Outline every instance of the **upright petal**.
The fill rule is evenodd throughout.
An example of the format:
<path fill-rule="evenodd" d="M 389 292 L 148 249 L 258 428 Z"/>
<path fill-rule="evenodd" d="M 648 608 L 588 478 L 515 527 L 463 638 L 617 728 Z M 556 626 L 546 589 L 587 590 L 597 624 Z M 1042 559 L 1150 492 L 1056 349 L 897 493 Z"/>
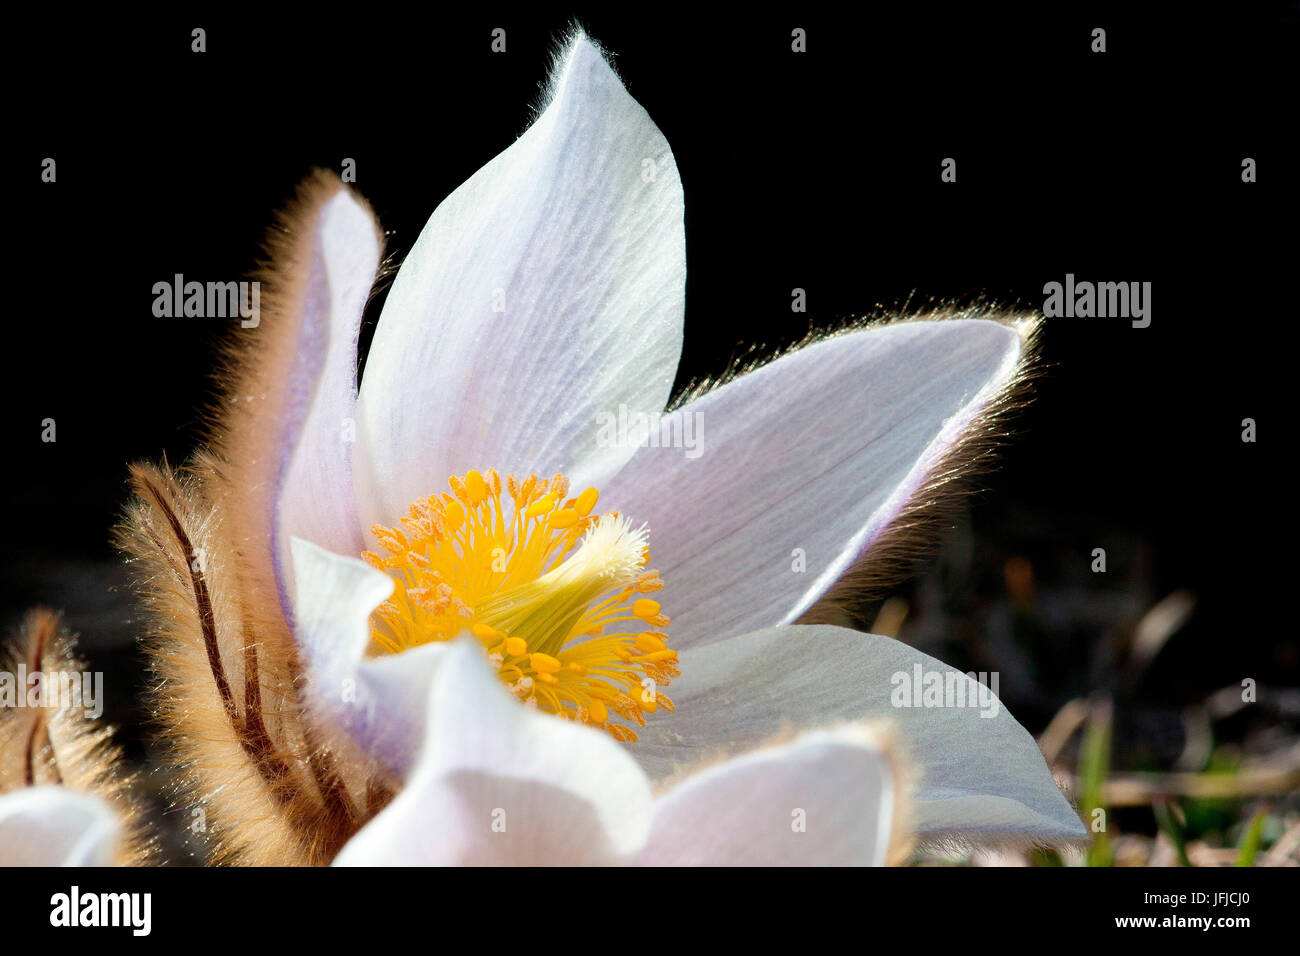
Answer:
<path fill-rule="evenodd" d="M 333 174 L 320 173 L 306 182 L 270 240 L 271 260 L 264 273 L 259 315 L 243 320 L 230 339 L 230 373 L 214 438 L 225 461 L 227 527 L 255 589 L 244 598 L 265 621 L 274 612 L 292 621 L 289 538 L 297 534 L 343 553 L 359 553 L 361 536 L 351 492 L 350 422 L 354 414 L 357 336 L 362 310 L 379 262 L 378 228 L 368 210 Z"/>
<path fill-rule="evenodd" d="M 848 726 L 814 732 L 783 746 L 759 750 L 705 770 L 678 785 L 656 800 L 650 838 L 639 862 L 649 865 L 881 865 L 886 861 L 894 815 L 895 785 L 890 763 L 879 740 L 865 727 Z"/>
<path fill-rule="evenodd" d="M 437 208 L 406 259 L 385 304 L 365 369 L 358 412 L 359 438 L 367 463 L 357 474 L 358 503 L 365 521 L 392 524 L 413 500 L 441 489 L 448 476 L 487 466 L 522 474 L 564 472 L 589 483 L 598 482 L 625 462 L 632 449 L 599 443 L 595 417 L 625 407 L 659 413 L 669 395 L 681 349 L 685 269 L 682 188 L 669 145 L 644 110 L 630 97 L 594 43 L 579 36 L 558 61 L 549 105 L 519 139 L 461 186 Z"/>
<path fill-rule="evenodd" d="M 0 795 L 0 866 L 106 866 L 112 863 L 121 838 L 121 829 L 113 810 L 103 800 L 60 786 L 49 785 L 25 788 Z"/>
<path fill-rule="evenodd" d="M 601 732 L 528 708 L 511 698 L 489 666 L 479 642 L 469 639 L 454 644 L 436 675 L 428 709 L 427 731 L 417 770 L 397 798 L 346 845 L 335 862 L 341 865 L 422 865 L 489 864 L 546 865 L 602 864 L 626 861 L 645 844 L 652 802 L 647 781 L 633 759 L 611 738 Z"/>
<path fill-rule="evenodd" d="M 355 442 L 359 324 L 382 256 L 377 225 L 366 207 L 342 190 L 324 205 L 318 222 L 308 297 L 310 336 L 323 335 L 325 350 L 319 357 L 314 393 L 291 458 L 279 502 L 279 536 L 282 557 L 287 557 L 290 537 L 300 537 L 345 555 L 357 555 L 365 545 L 356 509 L 352 478 L 352 450 Z"/>
<path fill-rule="evenodd" d="M 853 720 L 887 720 L 893 723 L 901 746 L 920 774 L 910 819 L 924 839 L 951 838 L 973 842 L 1005 837 L 1051 841 L 1082 839 L 1086 834 L 1078 817 L 1058 789 L 1034 740 L 999 702 L 992 685 L 983 688 L 966 675 L 898 641 L 832 626 L 788 626 L 767 629 L 688 649 L 680 655 L 681 676 L 672 683 L 674 713 L 657 712 L 630 750 L 652 779 L 664 780 L 702 761 L 742 753 L 785 732 Z M 916 691 L 933 675 L 954 690 L 948 705 L 925 706 Z"/>
<path fill-rule="evenodd" d="M 897 323 L 834 337 L 785 356 L 692 401 L 677 413 L 683 417 L 681 447 L 642 447 L 609 486 L 601 501 L 649 524 L 653 563 L 668 584 L 663 604 L 674 620 L 672 634 L 677 647 L 708 643 L 743 631 L 795 621 L 886 530 L 982 409 L 989 405 L 1014 376 L 1023 345 L 1018 329 L 983 319 Z"/>

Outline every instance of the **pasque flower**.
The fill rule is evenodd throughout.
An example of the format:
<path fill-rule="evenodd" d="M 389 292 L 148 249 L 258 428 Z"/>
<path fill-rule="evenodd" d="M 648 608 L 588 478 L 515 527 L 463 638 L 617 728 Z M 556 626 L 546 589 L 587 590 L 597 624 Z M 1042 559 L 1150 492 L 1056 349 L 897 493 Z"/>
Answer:
<path fill-rule="evenodd" d="M 624 409 L 656 421 L 668 402 L 682 346 L 686 262 L 681 179 L 668 144 L 589 38 L 576 36 L 558 57 L 545 105 L 528 131 L 439 205 L 396 275 L 357 387 L 357 330 L 384 254 L 369 209 L 333 178 L 315 177 L 274 235 L 261 323 L 238 332 L 213 443 L 181 472 L 137 466 L 138 499 L 124 537 L 156 609 L 161 714 L 191 775 L 187 798 L 224 820 L 210 846 L 216 857 L 247 862 L 436 863 L 877 863 L 900 858 L 910 833 L 922 839 L 1060 841 L 1084 836 L 1030 736 L 1004 709 L 892 707 L 895 674 L 950 669 L 897 641 L 810 621 L 844 575 L 881 577 L 952 477 L 979 452 L 1021 378 L 1031 321 L 969 316 L 870 325 L 820 339 L 724 382 L 695 389 L 672 414 L 702 423 L 700 455 L 656 442 L 610 441 L 597 422 Z"/>

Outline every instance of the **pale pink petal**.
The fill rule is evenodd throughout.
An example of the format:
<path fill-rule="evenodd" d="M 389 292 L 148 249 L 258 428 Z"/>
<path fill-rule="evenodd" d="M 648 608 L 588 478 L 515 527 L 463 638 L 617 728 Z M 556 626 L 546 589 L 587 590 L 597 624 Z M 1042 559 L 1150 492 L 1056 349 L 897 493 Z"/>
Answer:
<path fill-rule="evenodd" d="M 610 484 L 600 503 L 649 524 L 652 562 L 668 584 L 662 599 L 675 647 L 695 646 L 748 630 L 795 621 L 884 531 L 976 414 L 1014 375 L 1023 344 L 1017 329 L 984 319 L 899 323 L 839 336 L 801 349 L 702 396 L 680 411 L 696 428 L 697 447 L 643 447 Z"/>
<path fill-rule="evenodd" d="M 669 394 L 681 349 L 685 270 L 682 188 L 669 145 L 644 110 L 631 98 L 593 42 L 579 36 L 559 59 L 548 106 L 518 141 L 476 173 L 437 208 L 400 270 L 382 313 L 364 373 L 358 415 L 365 465 L 357 464 L 357 502 L 365 522 L 392 525 L 415 499 L 446 489 L 447 478 L 476 468 L 548 476 L 560 470 L 593 483 L 614 472 L 631 455 L 631 448 L 601 446 L 593 423 L 597 413 L 623 406 L 659 413 Z"/>
<path fill-rule="evenodd" d="M 828 865 L 880 865 L 885 862 L 893 818 L 894 784 L 889 760 L 877 738 L 865 727 L 846 726 L 814 732 L 786 745 L 758 750 L 703 771 L 679 784 L 656 800 L 650 838 L 639 862 L 651 865 Z"/>
<path fill-rule="evenodd" d="M 282 484 L 276 501 L 274 554 L 283 602 L 292 592 L 290 538 L 298 537 L 345 555 L 358 556 L 365 545 L 353 495 L 352 454 L 355 431 L 357 340 L 364 307 L 379 263 L 380 247 L 375 223 L 368 210 L 344 189 L 322 204 L 313 228 L 309 264 L 301 301 L 302 316 L 298 332 L 297 359 L 292 370 L 280 440 Z"/>
<path fill-rule="evenodd" d="M 668 689 L 676 711 L 657 711 L 629 749 L 653 780 L 666 780 L 706 760 L 743 753 L 781 734 L 846 721 L 889 721 L 899 743 L 920 773 L 912 819 L 923 838 L 981 842 L 1004 837 L 1046 841 L 1078 840 L 1086 835 L 1078 816 L 1058 789 L 1034 740 L 997 699 L 990 675 L 983 690 L 972 678 L 897 640 L 834 626 L 779 626 L 688 649 L 679 655 L 681 674 Z M 931 673 L 953 685 L 952 706 L 910 706 L 919 670 L 922 688 Z"/>
<path fill-rule="evenodd" d="M 652 809 L 648 783 L 633 759 L 612 738 L 602 732 L 531 709 L 511 697 L 489 665 L 480 643 L 470 638 L 453 645 L 436 674 L 428 708 L 428 724 L 420 759 L 403 792 L 344 847 L 336 862 L 341 865 L 439 865 L 462 864 L 561 865 L 623 863 L 644 845 Z"/>

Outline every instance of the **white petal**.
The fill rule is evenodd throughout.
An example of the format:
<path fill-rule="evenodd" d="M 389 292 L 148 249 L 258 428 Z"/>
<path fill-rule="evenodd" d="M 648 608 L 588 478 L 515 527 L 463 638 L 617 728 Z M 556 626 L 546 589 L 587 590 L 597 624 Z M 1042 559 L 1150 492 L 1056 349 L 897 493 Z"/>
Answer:
<path fill-rule="evenodd" d="M 640 862 L 654 865 L 882 865 L 886 859 L 893 816 L 894 783 L 888 759 L 871 733 L 858 726 L 813 732 L 788 745 L 756 751 L 704 771 L 684 781 L 656 801 L 651 835 Z"/>
<path fill-rule="evenodd" d="M 663 779 L 706 758 L 742 753 L 785 731 L 850 720 L 892 720 L 905 754 L 918 765 L 921 777 L 912 818 L 922 836 L 966 838 L 1009 836 L 1046 840 L 1076 839 L 1085 836 L 1081 821 L 1057 788 L 1036 743 L 992 694 L 977 699 L 975 681 L 937 660 L 895 640 L 832 626 L 786 626 L 759 631 L 683 651 L 679 659 L 682 674 L 668 689 L 677 709 L 673 713 L 657 712 L 629 750 L 653 779 Z M 971 700 L 983 706 L 927 707 L 894 706 L 902 701 L 900 683 L 906 682 L 910 691 L 917 665 L 926 673 L 953 674 Z"/>
<path fill-rule="evenodd" d="M 120 839 L 120 826 L 112 809 L 103 800 L 60 786 L 41 786 L 20 789 L 0 796 L 0 866 L 106 866 L 111 864 Z"/>
<path fill-rule="evenodd" d="M 576 864 L 623 862 L 644 845 L 652 809 L 648 783 L 633 759 L 606 734 L 529 708 L 512 698 L 489 666 L 479 642 L 467 638 L 454 644 L 436 675 L 428 711 L 428 728 L 417 770 L 397 798 L 346 845 L 336 861 L 339 865 Z"/>
<path fill-rule="evenodd" d="M 569 47 L 552 82 L 554 96 L 541 116 L 513 145 L 480 170 L 437 208 L 402 267 L 386 302 L 365 368 L 358 412 L 359 438 L 368 466 L 357 471 L 357 503 L 366 522 L 394 523 L 414 499 L 445 489 L 446 477 L 475 468 L 548 476 L 559 470 L 587 483 L 598 483 L 626 462 L 632 448 L 599 446 L 595 417 L 622 404 L 639 411 L 660 412 L 669 394 L 681 349 L 685 270 L 682 188 L 669 145 L 643 109 L 630 97 L 597 49 L 583 36 Z"/>
<path fill-rule="evenodd" d="M 435 642 L 399 654 L 370 658 L 364 656 L 370 641 L 369 615 L 393 593 L 393 579 L 358 560 L 334 554 L 296 537 L 291 544 L 297 584 L 295 634 L 306 666 L 308 703 L 317 719 L 346 733 L 360 747 L 401 775 L 412 765 L 423 733 L 424 711 L 432 676 L 447 645 Z"/>
<path fill-rule="evenodd" d="M 292 594 L 292 581 L 282 579 L 290 566 L 289 541 L 295 535 L 342 554 L 358 555 L 365 545 L 354 501 L 351 458 L 355 427 L 357 340 L 363 310 L 379 263 L 380 249 L 376 225 L 368 210 L 344 189 L 325 202 L 317 215 L 311 240 L 310 266 L 302 294 L 298 354 L 290 387 L 283 448 L 293 452 L 286 463 L 277 504 L 277 565 L 285 592 Z M 303 415 L 301 421 L 292 421 L 294 414 Z"/>
<path fill-rule="evenodd" d="M 672 617 L 674 646 L 692 646 L 749 630 L 793 621 L 821 595 L 889 524 L 976 413 L 1013 373 L 1022 348 L 1016 330 L 984 319 L 897 323 L 833 338 L 786 356 L 691 402 L 680 412 L 701 424 L 699 449 L 643 447 L 611 484 L 601 503 L 648 523 L 653 563 L 667 581 L 663 610 Z"/>

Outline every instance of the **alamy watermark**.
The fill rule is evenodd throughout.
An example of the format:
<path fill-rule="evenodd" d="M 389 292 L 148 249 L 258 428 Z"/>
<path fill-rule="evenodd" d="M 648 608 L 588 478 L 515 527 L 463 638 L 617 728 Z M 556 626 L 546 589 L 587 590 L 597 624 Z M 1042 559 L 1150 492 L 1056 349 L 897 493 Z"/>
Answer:
<path fill-rule="evenodd" d="M 595 416 L 598 428 L 597 443 L 600 448 L 625 447 L 682 448 L 687 459 L 697 459 L 703 452 L 703 415 L 699 411 L 688 414 L 681 410 L 663 414 L 657 413 L 631 412 L 625 404 L 620 404 L 617 412 L 602 411 Z"/>
<path fill-rule="evenodd" d="M 160 318 L 227 318 L 240 317 L 242 328 L 256 328 L 260 323 L 260 283 L 256 281 L 207 282 L 185 281 L 182 274 L 175 274 L 171 282 L 161 281 L 153 284 L 153 315 Z"/>
<path fill-rule="evenodd" d="M 999 672 L 963 672 L 952 670 L 927 670 L 919 663 L 915 663 L 911 672 L 897 671 L 891 677 L 890 682 L 893 687 L 890 699 L 892 706 L 898 708 L 969 708 L 978 709 L 982 718 L 996 718 L 1000 708 L 998 696 Z"/>
<path fill-rule="evenodd" d="M 97 719 L 103 713 L 103 672 L 28 671 L 25 664 L 19 664 L 16 672 L 0 671 L 0 708 L 47 708 L 59 710 L 82 709 L 87 719 Z"/>
<path fill-rule="evenodd" d="M 1046 317 L 1089 318 L 1129 318 L 1133 328 L 1147 328 L 1151 322 L 1151 282 L 1106 282 L 1076 281 L 1073 273 L 1068 273 L 1064 282 L 1050 281 L 1043 286 L 1044 300 L 1043 312 Z"/>
<path fill-rule="evenodd" d="M 129 928 L 134 936 L 148 936 L 151 931 L 152 895 L 148 892 L 81 892 L 79 885 L 72 885 L 67 893 L 54 893 L 50 899 L 51 910 L 49 920 L 52 927 L 116 927 Z"/>

